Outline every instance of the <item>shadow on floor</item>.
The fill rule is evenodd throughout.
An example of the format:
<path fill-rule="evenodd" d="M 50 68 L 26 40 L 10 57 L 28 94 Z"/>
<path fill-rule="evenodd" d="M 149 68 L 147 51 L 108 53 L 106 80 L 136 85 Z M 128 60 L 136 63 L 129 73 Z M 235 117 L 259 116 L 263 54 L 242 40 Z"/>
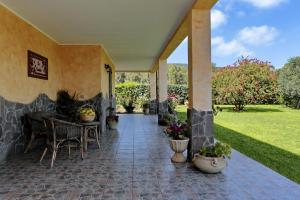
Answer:
<path fill-rule="evenodd" d="M 235 149 L 272 169 L 294 181 L 300 184 L 300 173 L 299 169 L 300 163 L 300 156 L 284 150 L 269 144 L 260 141 L 244 135 L 243 134 L 228 128 L 215 124 L 214 127 L 215 133 L 218 140 L 225 142 L 231 145 Z"/>

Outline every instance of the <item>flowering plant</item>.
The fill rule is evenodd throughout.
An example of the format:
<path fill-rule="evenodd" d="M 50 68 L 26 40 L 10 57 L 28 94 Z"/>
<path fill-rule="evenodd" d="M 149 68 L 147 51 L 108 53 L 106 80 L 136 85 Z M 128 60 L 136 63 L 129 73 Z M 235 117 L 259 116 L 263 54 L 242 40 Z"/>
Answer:
<path fill-rule="evenodd" d="M 183 140 L 187 138 L 188 136 L 189 127 L 187 123 L 181 123 L 180 122 L 172 124 L 166 128 L 165 133 L 174 140 Z"/>
<path fill-rule="evenodd" d="M 174 93 L 170 94 L 168 96 L 168 106 L 170 110 L 168 110 L 170 111 L 168 112 L 175 113 L 175 110 L 178 104 L 178 96 Z"/>

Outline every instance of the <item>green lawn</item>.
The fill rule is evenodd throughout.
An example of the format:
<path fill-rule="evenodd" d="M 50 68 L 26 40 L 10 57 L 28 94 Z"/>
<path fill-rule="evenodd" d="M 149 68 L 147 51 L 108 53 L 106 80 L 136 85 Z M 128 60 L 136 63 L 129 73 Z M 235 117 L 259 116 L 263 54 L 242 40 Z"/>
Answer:
<path fill-rule="evenodd" d="M 221 106 L 224 110 L 216 116 L 214 126 L 216 138 L 221 141 L 231 144 L 233 148 L 271 168 L 281 174 L 300 184 L 300 111 L 292 109 L 279 105 L 260 105 L 254 106 L 250 106 L 246 106 L 246 111 L 238 113 L 233 112 L 231 106 Z M 178 106 L 177 110 L 179 118 L 182 120 L 186 120 L 186 106 Z"/>

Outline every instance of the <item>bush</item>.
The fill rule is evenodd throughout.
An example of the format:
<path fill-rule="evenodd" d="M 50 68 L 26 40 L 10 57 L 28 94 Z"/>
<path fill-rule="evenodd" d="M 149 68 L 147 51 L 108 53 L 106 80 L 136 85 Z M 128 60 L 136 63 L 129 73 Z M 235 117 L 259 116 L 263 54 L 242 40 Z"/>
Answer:
<path fill-rule="evenodd" d="M 149 99 L 150 94 L 149 89 L 149 85 L 136 83 L 134 82 L 124 82 L 126 83 L 117 84 L 115 88 L 116 98 L 116 100 L 117 104 L 122 105 L 127 105 L 130 103 L 132 103 L 132 105 L 139 105 L 139 99 L 142 98 L 144 99 L 147 98 Z"/>
<path fill-rule="evenodd" d="M 277 102 L 278 92 L 277 81 L 277 77 L 275 72 L 268 62 L 261 61 L 254 59 L 243 58 L 237 61 L 234 65 L 214 71 L 216 72 L 213 75 L 213 98 L 214 104 L 231 104 L 235 106 L 234 109 L 236 111 L 243 111 L 245 104 L 272 104 Z"/>
<path fill-rule="evenodd" d="M 188 86 L 186 85 L 168 85 L 168 93 L 169 95 L 174 94 L 178 97 L 179 104 L 184 104 L 185 100 L 189 99 L 188 98 Z"/>
<path fill-rule="evenodd" d="M 168 100 L 167 98 L 168 104 L 168 109 L 169 113 L 176 113 L 175 110 L 178 104 L 178 96 L 175 94 L 172 94 L 168 95 Z"/>
<path fill-rule="evenodd" d="M 284 103 L 289 106 L 295 108 L 299 109 L 300 107 L 300 57 L 295 57 L 290 59 L 289 59 L 288 63 L 284 65 L 284 66 L 279 72 L 279 76 L 278 81 L 282 96 Z"/>

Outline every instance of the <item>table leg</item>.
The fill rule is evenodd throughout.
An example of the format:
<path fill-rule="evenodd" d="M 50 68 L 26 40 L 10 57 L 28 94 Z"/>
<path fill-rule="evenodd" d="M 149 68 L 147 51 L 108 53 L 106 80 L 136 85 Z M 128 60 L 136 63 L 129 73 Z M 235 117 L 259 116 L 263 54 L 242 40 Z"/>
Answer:
<path fill-rule="evenodd" d="M 100 149 L 99 135 L 98 130 L 96 125 L 95 130 L 95 135 L 96 139 L 99 149 Z"/>
<path fill-rule="evenodd" d="M 84 128 L 84 151 L 87 152 L 88 138 L 88 129 L 86 128 Z"/>

